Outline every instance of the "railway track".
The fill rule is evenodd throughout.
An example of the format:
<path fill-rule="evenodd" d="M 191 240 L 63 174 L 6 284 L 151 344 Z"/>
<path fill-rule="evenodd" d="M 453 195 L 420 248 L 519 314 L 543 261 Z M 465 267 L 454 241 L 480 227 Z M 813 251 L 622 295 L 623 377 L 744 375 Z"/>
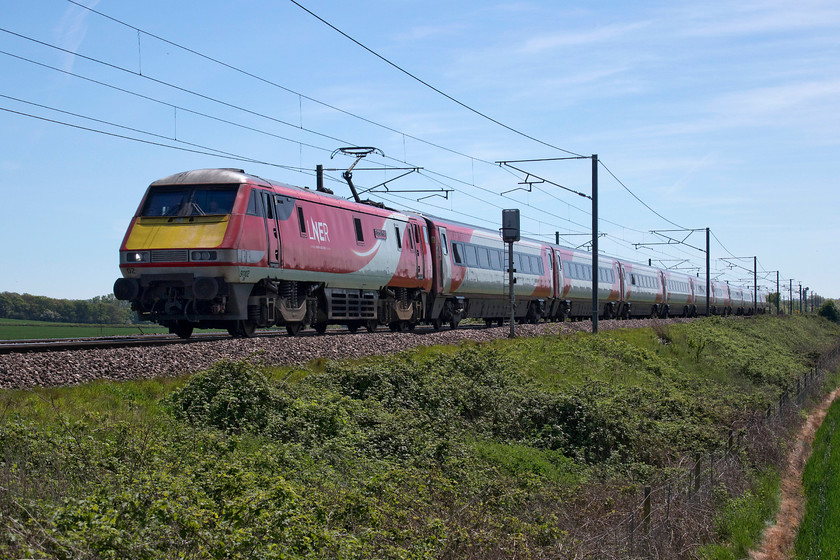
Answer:
<path fill-rule="evenodd" d="M 171 344 L 180 344 L 194 342 L 202 342 L 218 340 L 230 337 L 216 334 L 199 335 L 187 340 L 181 339 L 174 335 L 167 335 L 155 334 L 121 337 L 103 337 L 60 339 L 40 339 L 0 341 L 0 354 L 44 352 L 71 350 L 104 349 L 145 346 L 159 346 Z"/>
<path fill-rule="evenodd" d="M 226 333 L 196 333 L 186 340 L 172 334 L 152 334 L 129 336 L 97 337 L 80 338 L 16 340 L 0 341 L 0 355 L 15 353 L 35 353 L 74 350 L 107 349 L 174 345 L 236 340 Z M 315 330 L 308 329 L 301 332 L 294 338 L 348 334 L 354 334 L 342 327 L 335 327 L 322 334 L 317 334 Z M 277 329 L 267 329 L 256 332 L 252 339 L 289 337 L 285 330 Z M 461 324 L 459 330 L 471 330 L 488 328 L 483 325 Z M 435 332 L 432 327 L 423 325 L 411 332 L 419 334 Z M 385 327 L 381 327 L 377 332 L 391 332 Z M 361 334 L 367 334 L 362 329 Z"/>

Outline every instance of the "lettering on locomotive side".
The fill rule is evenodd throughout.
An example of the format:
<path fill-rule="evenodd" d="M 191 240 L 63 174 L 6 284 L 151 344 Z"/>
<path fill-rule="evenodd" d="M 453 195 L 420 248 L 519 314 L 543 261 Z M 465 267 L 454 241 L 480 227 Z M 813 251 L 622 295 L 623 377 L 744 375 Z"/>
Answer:
<path fill-rule="evenodd" d="M 311 226 L 309 232 L 309 239 L 314 240 L 321 242 L 330 242 L 329 235 L 328 225 L 324 222 L 316 221 L 314 219 L 310 219 Z"/>
<path fill-rule="evenodd" d="M 384 240 L 387 239 L 387 233 L 384 229 L 380 229 L 376 228 L 378 229 L 374 229 L 374 236 L 376 239 L 380 239 Z"/>

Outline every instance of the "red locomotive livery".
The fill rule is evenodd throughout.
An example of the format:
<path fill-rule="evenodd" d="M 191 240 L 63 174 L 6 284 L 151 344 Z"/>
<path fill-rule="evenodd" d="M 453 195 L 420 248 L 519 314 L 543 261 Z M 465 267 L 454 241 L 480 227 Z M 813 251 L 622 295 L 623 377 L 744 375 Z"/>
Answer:
<path fill-rule="evenodd" d="M 514 316 L 521 321 L 591 317 L 591 254 L 527 239 L 515 243 L 512 264 L 498 232 L 429 216 L 349 201 L 322 190 L 312 190 L 270 181 L 232 169 L 208 169 L 183 172 L 151 183 L 125 235 L 120 250 L 121 277 L 113 285 L 116 298 L 129 301 L 142 319 L 158 322 L 180 336 L 189 337 L 195 328 L 226 328 L 232 336 L 251 336 L 257 327 L 284 326 L 292 336 L 308 325 L 323 333 L 329 324 L 346 325 L 351 331 L 387 325 L 393 330 L 411 330 L 419 323 L 456 326 L 465 317 L 501 324 L 510 314 L 506 271 L 511 264 L 516 271 Z M 672 310 L 688 316 L 699 311 L 701 284 L 691 277 L 601 256 L 598 270 L 600 313 L 603 317 L 666 316 Z M 751 312 L 752 291 L 738 290 L 734 299 L 725 284 L 714 284 L 713 310 L 717 313 Z"/>

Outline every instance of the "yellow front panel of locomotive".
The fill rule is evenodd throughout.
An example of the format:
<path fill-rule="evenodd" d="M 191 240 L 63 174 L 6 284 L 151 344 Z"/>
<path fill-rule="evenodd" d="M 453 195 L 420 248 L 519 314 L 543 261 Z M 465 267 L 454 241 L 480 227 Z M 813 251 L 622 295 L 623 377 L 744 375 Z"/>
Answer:
<path fill-rule="evenodd" d="M 126 250 L 166 249 L 181 248 L 214 248 L 220 245 L 224 237 L 229 221 L 229 216 L 214 216 L 210 217 L 174 218 L 145 217 L 137 218 L 130 235 L 126 242 Z"/>

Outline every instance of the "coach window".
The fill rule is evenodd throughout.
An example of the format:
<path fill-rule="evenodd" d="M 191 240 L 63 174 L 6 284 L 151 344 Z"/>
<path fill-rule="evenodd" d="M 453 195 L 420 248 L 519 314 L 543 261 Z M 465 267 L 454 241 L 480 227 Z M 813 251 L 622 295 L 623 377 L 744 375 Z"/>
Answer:
<path fill-rule="evenodd" d="M 490 265 L 492 269 L 497 270 L 502 270 L 501 252 L 495 249 L 490 251 Z"/>
<path fill-rule="evenodd" d="M 266 217 L 269 219 L 274 219 L 274 202 L 272 198 L 267 191 L 262 191 L 263 195 L 263 201 L 265 209 Z"/>
<path fill-rule="evenodd" d="M 473 267 L 478 266 L 478 260 L 477 249 L 474 245 L 470 244 L 466 246 L 466 255 L 467 265 Z"/>
<path fill-rule="evenodd" d="M 299 223 L 299 227 L 300 233 L 303 238 L 307 236 L 306 228 L 306 224 L 302 207 L 298 205 L 297 210 L 297 214 Z"/>
<path fill-rule="evenodd" d="M 452 246 L 453 254 L 454 259 L 455 263 L 460 265 L 464 262 L 461 254 L 462 248 L 462 244 L 453 242 Z"/>
<path fill-rule="evenodd" d="M 479 248 L 478 247 L 479 265 L 480 267 L 485 269 L 490 268 L 489 253 L 487 248 L 483 247 Z"/>
<path fill-rule="evenodd" d="M 364 239 L 361 221 L 359 218 L 354 218 L 354 223 L 356 239 L 357 243 L 362 244 L 364 243 Z"/>
<path fill-rule="evenodd" d="M 395 227 L 397 247 L 397 248 L 400 252 L 402 248 L 402 243 L 399 226 L 395 224 L 394 228 Z"/>
<path fill-rule="evenodd" d="M 259 193 L 260 191 L 256 189 L 252 189 L 250 195 L 247 212 L 248 215 L 257 216 L 263 216 L 262 208 L 258 201 Z"/>

